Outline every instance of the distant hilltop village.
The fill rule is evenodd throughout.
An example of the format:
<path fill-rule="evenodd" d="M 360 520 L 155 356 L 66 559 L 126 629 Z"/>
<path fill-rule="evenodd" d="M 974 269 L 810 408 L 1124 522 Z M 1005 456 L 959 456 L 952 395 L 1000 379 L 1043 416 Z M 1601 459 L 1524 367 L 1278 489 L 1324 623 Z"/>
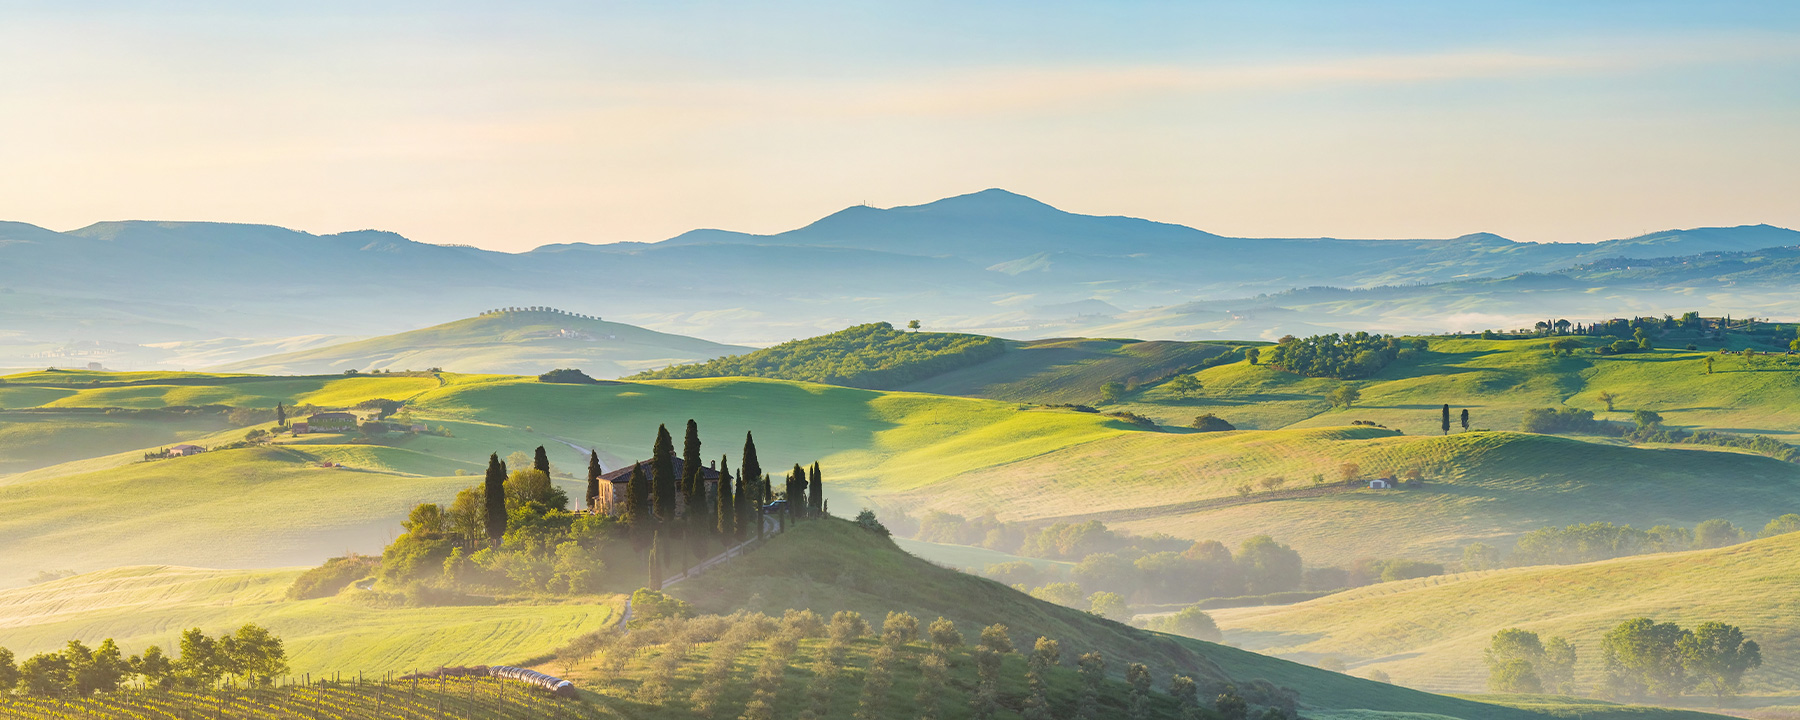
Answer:
<path fill-rule="evenodd" d="M 525 307 L 512 307 L 498 308 L 482 312 L 479 316 L 486 316 L 513 313 L 532 312 L 553 314 L 599 321 L 603 319 L 598 316 L 575 313 L 545 306 L 527 306 Z"/>

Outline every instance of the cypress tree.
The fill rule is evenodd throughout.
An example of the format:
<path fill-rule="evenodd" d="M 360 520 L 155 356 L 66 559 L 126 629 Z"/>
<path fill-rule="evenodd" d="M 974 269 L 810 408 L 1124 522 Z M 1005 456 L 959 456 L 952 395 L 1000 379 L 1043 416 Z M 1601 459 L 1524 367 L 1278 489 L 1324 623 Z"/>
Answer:
<path fill-rule="evenodd" d="M 485 528 L 490 541 L 497 547 L 505 532 L 507 515 L 505 505 L 504 484 L 507 474 L 505 464 L 498 458 L 497 453 L 493 453 L 484 479 Z"/>
<path fill-rule="evenodd" d="M 1447 403 L 1442 406 L 1441 426 L 1443 434 L 1447 435 L 1451 426 L 1450 411 L 1450 407 Z"/>
<path fill-rule="evenodd" d="M 810 513 L 818 517 L 823 515 L 822 477 L 820 466 L 815 460 L 810 472 L 810 485 L 808 494 Z"/>
<path fill-rule="evenodd" d="M 651 462 L 652 490 L 654 510 L 657 519 L 662 522 L 669 522 L 675 519 L 677 503 L 677 480 L 675 476 L 672 438 L 664 425 L 660 425 L 653 449 Z"/>
<path fill-rule="evenodd" d="M 761 492 L 762 498 L 761 502 L 765 505 L 774 502 L 775 498 L 771 477 L 768 473 L 763 473 L 761 479 Z"/>
<path fill-rule="evenodd" d="M 749 495 L 745 472 L 740 469 L 736 479 L 734 491 L 734 499 L 736 514 L 734 525 L 737 540 L 741 541 L 747 538 L 751 522 L 756 522 L 759 528 L 761 523 L 753 517 L 753 503 Z"/>
<path fill-rule="evenodd" d="M 740 477 L 748 477 L 753 485 L 759 478 L 763 477 L 763 472 L 758 459 L 755 444 L 751 433 L 747 432 L 740 464 Z M 759 500 L 763 493 L 759 491 L 751 498 L 752 502 Z"/>
<path fill-rule="evenodd" d="M 645 524 L 652 516 L 651 509 L 651 492 L 649 480 L 644 476 L 642 462 L 634 464 L 628 481 L 625 520 L 628 524 L 637 525 Z"/>
<path fill-rule="evenodd" d="M 545 447 L 540 445 L 536 448 L 534 456 L 533 468 L 545 474 L 546 479 L 551 478 L 551 468 Z"/>
<path fill-rule="evenodd" d="M 807 486 L 806 471 L 802 466 L 796 463 L 790 472 L 786 484 L 787 511 L 790 516 L 799 517 L 805 514 L 807 506 L 806 490 Z"/>
<path fill-rule="evenodd" d="M 727 547 L 733 544 L 736 533 L 736 516 L 739 511 L 738 505 L 734 501 L 732 480 L 728 467 L 728 459 L 722 457 L 719 464 L 719 475 L 716 505 L 716 534 Z"/>
<path fill-rule="evenodd" d="M 1460 423 L 1462 430 L 1467 431 L 1470 429 L 1470 417 L 1469 410 L 1465 408 L 1461 412 Z"/>
<path fill-rule="evenodd" d="M 277 420 L 278 426 L 285 427 L 286 425 L 286 414 L 284 406 L 279 400 L 276 410 Z"/>
<path fill-rule="evenodd" d="M 701 447 L 696 420 L 688 419 L 686 427 L 682 457 L 681 491 L 689 514 L 702 515 L 704 511 L 704 501 L 700 499 L 704 492 L 704 483 L 702 469 Z"/>
<path fill-rule="evenodd" d="M 588 467 L 588 473 L 587 498 L 590 511 L 598 512 L 597 504 L 600 493 L 599 484 L 603 470 L 597 455 L 597 451 L 591 451 Z"/>

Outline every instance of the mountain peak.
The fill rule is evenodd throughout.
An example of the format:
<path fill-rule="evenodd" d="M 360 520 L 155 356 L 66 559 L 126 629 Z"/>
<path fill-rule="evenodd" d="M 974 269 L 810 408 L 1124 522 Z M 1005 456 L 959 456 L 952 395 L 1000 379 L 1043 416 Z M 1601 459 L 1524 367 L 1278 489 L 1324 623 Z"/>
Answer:
<path fill-rule="evenodd" d="M 983 214 L 1049 211 L 1059 213 L 1063 211 L 1030 197 L 998 188 L 990 188 L 980 191 L 946 198 L 920 205 L 894 207 L 892 211 L 919 211 L 960 214 Z"/>

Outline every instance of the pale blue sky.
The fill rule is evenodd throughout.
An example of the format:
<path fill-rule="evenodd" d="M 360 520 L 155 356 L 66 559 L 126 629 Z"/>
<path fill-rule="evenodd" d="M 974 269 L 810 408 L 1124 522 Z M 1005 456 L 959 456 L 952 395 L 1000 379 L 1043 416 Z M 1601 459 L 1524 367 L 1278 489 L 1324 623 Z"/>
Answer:
<path fill-rule="evenodd" d="M 280 224 L 316 232 L 382 227 L 425 241 L 518 250 L 549 242 L 656 240 L 699 226 L 772 233 L 852 204 L 904 205 L 1002 186 L 1077 212 L 1136 215 L 1244 236 L 1442 237 L 1486 230 L 1533 242 L 1597 240 L 1674 227 L 1765 222 L 1800 227 L 1800 3 L 1785 2 L 467 3 L 150 3 L 0 3 L 0 217 L 64 229 L 111 219 L 198 219 Z"/>

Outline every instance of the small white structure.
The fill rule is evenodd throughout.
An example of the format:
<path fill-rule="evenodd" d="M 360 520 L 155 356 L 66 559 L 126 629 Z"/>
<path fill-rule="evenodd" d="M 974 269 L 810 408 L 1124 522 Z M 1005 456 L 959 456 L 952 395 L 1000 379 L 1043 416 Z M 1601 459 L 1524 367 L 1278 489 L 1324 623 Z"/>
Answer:
<path fill-rule="evenodd" d="M 1395 485 L 1394 481 L 1386 478 L 1378 478 L 1369 480 L 1368 489 L 1393 489 Z"/>
<path fill-rule="evenodd" d="M 168 455 L 171 457 L 181 457 L 194 455 L 205 451 L 203 447 L 190 444 L 178 444 L 168 449 Z"/>

